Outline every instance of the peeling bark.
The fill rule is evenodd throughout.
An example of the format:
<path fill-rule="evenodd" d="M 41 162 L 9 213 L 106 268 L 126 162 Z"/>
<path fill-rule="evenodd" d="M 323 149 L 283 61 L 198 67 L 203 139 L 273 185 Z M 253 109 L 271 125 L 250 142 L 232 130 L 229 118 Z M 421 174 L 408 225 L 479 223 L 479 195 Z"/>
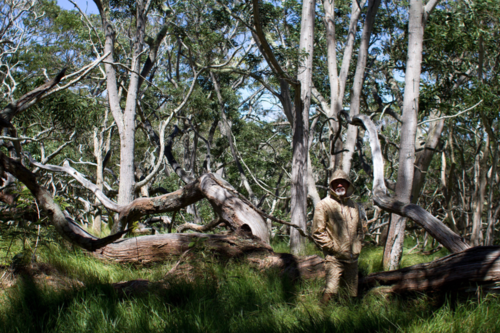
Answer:
<path fill-rule="evenodd" d="M 253 253 L 272 253 L 272 248 L 258 239 L 254 238 L 244 238 L 233 235 L 209 235 L 196 233 L 186 234 L 177 234 L 165 234 L 137 237 L 124 239 L 113 243 L 96 251 L 95 255 L 102 258 L 109 259 L 119 262 L 155 262 L 168 260 L 179 256 L 191 248 L 195 251 L 206 251 L 225 258 L 236 258 Z"/>

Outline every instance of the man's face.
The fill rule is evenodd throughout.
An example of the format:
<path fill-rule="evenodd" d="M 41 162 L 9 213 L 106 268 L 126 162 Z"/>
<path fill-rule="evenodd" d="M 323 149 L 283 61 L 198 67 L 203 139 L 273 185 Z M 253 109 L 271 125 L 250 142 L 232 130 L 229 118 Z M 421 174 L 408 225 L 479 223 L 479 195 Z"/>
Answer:
<path fill-rule="evenodd" d="M 340 197 L 346 196 L 345 195 L 346 193 L 350 183 L 347 180 L 341 179 L 337 180 L 335 180 L 331 185 L 332 190 Z"/>

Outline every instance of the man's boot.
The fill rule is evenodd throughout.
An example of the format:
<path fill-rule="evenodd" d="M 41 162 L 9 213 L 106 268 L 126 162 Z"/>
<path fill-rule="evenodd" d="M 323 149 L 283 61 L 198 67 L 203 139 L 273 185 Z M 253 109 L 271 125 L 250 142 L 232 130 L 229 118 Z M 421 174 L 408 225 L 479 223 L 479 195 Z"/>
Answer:
<path fill-rule="evenodd" d="M 335 294 L 331 293 L 324 293 L 320 302 L 322 305 L 326 306 L 329 302 L 333 296 Z"/>

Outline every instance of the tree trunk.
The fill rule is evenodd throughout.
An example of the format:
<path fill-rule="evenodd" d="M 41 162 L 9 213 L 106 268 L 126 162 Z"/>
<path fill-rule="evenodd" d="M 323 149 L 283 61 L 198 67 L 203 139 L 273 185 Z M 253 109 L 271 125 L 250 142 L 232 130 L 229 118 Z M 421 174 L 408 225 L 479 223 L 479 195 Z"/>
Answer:
<path fill-rule="evenodd" d="M 163 234 L 130 238 L 120 240 L 104 247 L 95 252 L 96 256 L 120 262 L 156 262 L 168 260 L 182 255 L 187 250 L 192 249 L 192 252 L 199 251 L 203 251 L 228 258 L 236 258 L 251 253 L 272 253 L 272 248 L 266 244 L 257 239 L 237 237 L 236 235 L 209 235 L 197 233 L 183 234 L 172 233 L 168 234 Z"/>
<path fill-rule="evenodd" d="M 388 212 L 400 215 L 400 216 L 409 218 L 421 226 L 433 237 L 446 248 L 452 252 L 458 252 L 469 248 L 469 245 L 464 242 L 460 236 L 455 233 L 440 221 L 418 205 L 403 202 L 390 197 L 387 190 L 384 179 L 384 161 L 382 155 L 376 127 L 372 120 L 367 115 L 358 115 L 351 121 L 347 113 L 343 112 L 343 114 L 347 119 L 348 123 L 363 127 L 368 131 L 373 161 L 373 199 L 375 204 Z"/>
<path fill-rule="evenodd" d="M 455 253 L 436 260 L 432 262 L 416 265 L 393 271 L 383 272 L 371 274 L 360 281 L 360 287 L 369 288 L 379 285 L 386 285 L 391 286 L 389 292 L 403 293 L 401 292 L 455 291 L 460 287 L 495 282 L 500 281 L 500 247 L 496 246 L 489 246 L 487 247 L 474 247 L 461 252 Z"/>
<path fill-rule="evenodd" d="M 295 279 L 303 279 L 323 277 L 324 273 L 323 259 L 317 255 L 300 257 L 285 253 L 275 253 L 271 247 L 255 239 L 247 239 L 230 235 L 211 235 L 192 233 L 190 234 L 166 234 L 124 239 L 109 245 L 93 253 L 97 257 L 127 263 L 139 263 L 158 262 L 174 259 L 184 254 L 195 256 L 199 252 L 212 255 L 222 260 L 235 259 L 243 259 L 262 270 L 277 269 Z"/>
<path fill-rule="evenodd" d="M 118 196 L 117 203 L 120 205 L 125 205 L 133 201 L 134 197 L 135 173 L 134 162 L 135 140 L 135 114 L 134 117 L 123 117 L 128 119 L 124 121 L 127 123 L 119 134 L 120 138 L 120 170 Z M 112 232 L 113 233 L 124 230 L 125 226 L 118 222 L 113 225 Z"/>
<path fill-rule="evenodd" d="M 491 170 L 491 174 L 489 177 L 489 187 L 488 200 L 487 223 L 487 229 L 485 233 L 485 245 L 493 245 L 494 241 L 494 233 L 495 219 L 496 219 L 493 215 L 493 199 L 494 187 L 496 180 L 497 169 L 499 149 L 498 145 L 495 145 L 494 148 L 493 160 L 493 164 Z"/>
<path fill-rule="evenodd" d="M 311 161 L 311 157 L 310 150 L 314 139 L 314 135 L 310 135 L 308 141 L 308 148 L 307 171 L 307 196 L 311 201 L 314 208 L 321 199 L 316 187 L 316 180 L 315 180 Z M 319 117 L 316 117 L 313 121 L 310 128 L 309 133 L 314 133 Z M 313 92 L 311 88 L 311 97 Z"/>
<path fill-rule="evenodd" d="M 307 190 L 308 196 L 311 200 L 314 208 L 318 204 L 321 199 L 318 192 L 316 188 L 316 183 L 314 177 L 311 161 L 310 157 L 310 153 L 308 152 L 307 173 L 307 185 L 308 189 Z"/>
<path fill-rule="evenodd" d="M 365 71 L 368 55 L 368 51 L 371 34 L 378 9 L 381 1 L 379 0 L 370 0 L 368 6 L 368 12 L 363 27 L 356 68 L 354 76 L 354 80 L 351 94 L 350 113 L 351 118 L 358 114 L 359 114 L 361 93 L 365 75 Z M 345 174 L 350 174 L 351 164 L 357 138 L 358 131 L 357 126 L 349 125 L 347 131 L 346 142 L 343 148 L 347 150 L 344 154 L 342 167 Z"/>
<path fill-rule="evenodd" d="M 411 202 L 411 195 L 414 172 L 415 150 L 415 138 L 417 126 L 417 120 L 419 96 L 419 90 L 425 21 L 423 0 L 411 0 L 409 11 L 409 32 L 408 55 L 405 76 L 405 90 L 403 103 L 401 137 L 399 153 L 399 167 L 395 194 L 399 201 L 406 202 Z M 383 266 L 384 270 L 392 270 L 398 268 L 402 253 L 406 220 L 399 216 L 393 214 L 389 228 L 387 242 L 384 249 L 383 260 Z"/>
<path fill-rule="evenodd" d="M 416 163 L 415 162 L 411 199 L 411 203 L 416 203 L 425 182 L 427 172 L 439 142 L 444 126 L 445 118 L 432 122 L 430 126 L 426 143 L 423 150 L 417 154 Z M 430 120 L 438 118 L 439 116 L 435 110 L 431 114 Z"/>
<path fill-rule="evenodd" d="M 96 185 L 99 190 L 103 190 L 104 179 L 103 172 L 104 167 L 103 166 L 102 143 L 99 139 L 97 131 L 97 127 L 94 130 L 94 155 L 96 159 Z M 100 211 L 94 216 L 92 229 L 98 236 L 101 232 L 101 224 L 102 224 Z M 100 204 L 97 198 L 93 201 L 96 205 Z"/>
<path fill-rule="evenodd" d="M 296 89 L 300 88 L 300 100 L 296 92 L 295 105 L 295 116 L 293 130 L 293 143 L 291 201 L 292 199 L 291 222 L 306 230 L 307 210 L 307 185 L 308 169 L 307 165 L 308 157 L 308 148 L 309 112 L 311 97 L 312 75 L 313 50 L 314 38 L 315 0 L 308 0 L 303 2 L 302 12 L 300 42 L 299 49 L 307 54 L 304 60 L 300 63 L 299 68 L 298 80 L 301 84 L 296 87 Z M 290 249 L 293 254 L 301 254 L 305 249 L 305 240 L 296 229 L 292 229 L 290 233 Z"/>
<path fill-rule="evenodd" d="M 361 13 L 361 9 L 364 5 L 366 1 L 352 1 L 351 8 L 351 12 L 348 35 L 345 46 L 340 72 L 338 75 L 337 66 L 337 54 L 336 56 L 337 43 L 335 31 L 335 2 L 330 0 L 323 1 L 325 13 L 324 19 L 326 32 L 327 46 L 328 71 L 330 86 L 331 105 L 328 111 L 328 117 L 337 120 L 340 111 L 343 109 L 343 101 L 348 71 L 353 52 L 354 44 L 358 21 Z M 337 153 L 343 150 L 342 140 L 337 140 L 331 143 L 330 152 L 331 154 L 330 169 L 335 170 L 343 166 L 343 157 L 342 153 Z M 333 121 L 330 130 L 330 139 L 334 138 L 340 129 L 338 121 Z"/>
<path fill-rule="evenodd" d="M 487 132 L 487 138 L 485 143 L 485 147 L 482 153 L 482 158 L 478 152 L 474 168 L 475 191 L 473 195 L 471 204 L 473 212 L 473 221 L 471 237 L 471 243 L 475 246 L 483 245 L 482 211 L 483 212 L 485 197 L 486 193 L 488 162 L 490 151 L 490 136 Z"/>
<path fill-rule="evenodd" d="M 99 10 L 105 35 L 105 46 L 104 51 L 109 53 L 105 64 L 106 74 L 107 94 L 110 108 L 117 125 L 120 138 L 120 180 L 118 194 L 118 205 L 124 205 L 130 203 L 134 198 L 134 190 L 135 180 L 134 173 L 135 123 L 136 111 L 138 96 L 138 92 L 141 81 L 139 73 L 141 72 L 140 63 L 140 57 L 143 51 L 146 25 L 146 21 L 145 4 L 143 0 L 138 0 L 136 3 L 135 31 L 133 37 L 133 47 L 126 101 L 124 110 L 121 109 L 120 102 L 121 97 L 117 87 L 117 78 L 113 63 L 115 32 L 111 24 L 109 2 L 103 2 L 94 0 Z M 118 222 L 113 225 L 112 232 L 117 232 L 122 230 L 126 227 Z M 144 76 L 148 74 L 149 70 L 143 71 Z"/>

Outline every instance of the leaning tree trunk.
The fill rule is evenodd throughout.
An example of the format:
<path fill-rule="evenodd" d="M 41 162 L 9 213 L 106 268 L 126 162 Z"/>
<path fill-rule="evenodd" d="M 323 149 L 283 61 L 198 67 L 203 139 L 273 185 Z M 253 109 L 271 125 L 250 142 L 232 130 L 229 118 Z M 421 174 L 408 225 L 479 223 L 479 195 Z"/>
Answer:
<path fill-rule="evenodd" d="M 411 219 L 422 227 L 433 237 L 446 248 L 452 252 L 458 252 L 468 249 L 469 245 L 464 242 L 460 236 L 455 233 L 439 220 L 421 207 L 417 205 L 397 200 L 389 196 L 384 179 L 384 161 L 382 156 L 380 144 L 376 127 L 372 120 L 367 115 L 361 115 L 355 116 L 352 121 L 344 110 L 342 113 L 347 119 L 348 123 L 362 126 L 368 131 L 373 161 L 373 199 L 375 204 L 388 212 L 397 214 L 403 217 Z"/>
<path fill-rule="evenodd" d="M 158 197 L 136 199 L 127 205 L 120 205 L 113 202 L 100 190 L 66 162 L 62 166 L 44 165 L 31 160 L 33 164 L 46 170 L 58 172 L 66 172 L 74 178 L 87 189 L 91 190 L 107 209 L 118 213 L 118 222 L 124 226 L 130 226 L 134 222 L 147 215 L 177 211 L 206 198 L 212 206 L 216 214 L 233 232 L 247 234 L 257 237 L 267 244 L 269 243 L 269 236 L 265 220 L 256 210 L 239 197 L 238 192 L 227 182 L 215 174 L 205 174 L 178 190 Z M 31 174 L 28 169 L 23 172 Z M 18 179 L 21 174 L 15 174 Z"/>

